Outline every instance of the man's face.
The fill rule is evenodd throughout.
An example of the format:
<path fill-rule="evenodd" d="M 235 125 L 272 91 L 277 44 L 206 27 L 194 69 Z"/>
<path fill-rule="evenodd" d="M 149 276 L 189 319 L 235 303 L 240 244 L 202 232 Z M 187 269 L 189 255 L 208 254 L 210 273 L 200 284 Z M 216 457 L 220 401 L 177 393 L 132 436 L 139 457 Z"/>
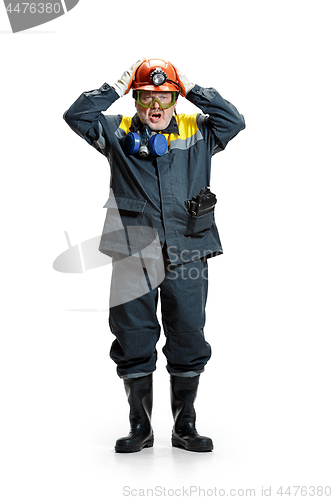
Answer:
<path fill-rule="evenodd" d="M 141 91 L 141 98 L 142 102 L 148 105 L 155 100 L 151 108 L 144 107 L 137 102 L 135 102 L 137 113 L 142 123 L 148 125 L 151 130 L 156 131 L 160 131 L 165 129 L 169 124 L 173 115 L 176 105 L 176 103 L 170 107 L 163 109 L 155 98 L 159 99 L 162 105 L 168 102 L 172 93 L 173 92 L 159 92 Z"/>

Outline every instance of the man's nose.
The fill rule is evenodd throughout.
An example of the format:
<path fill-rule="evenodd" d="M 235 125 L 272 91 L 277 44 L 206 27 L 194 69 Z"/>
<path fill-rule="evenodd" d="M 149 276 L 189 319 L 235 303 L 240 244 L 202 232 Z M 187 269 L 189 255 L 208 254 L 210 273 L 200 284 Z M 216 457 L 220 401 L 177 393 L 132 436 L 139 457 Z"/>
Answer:
<path fill-rule="evenodd" d="M 160 106 L 157 100 L 155 100 L 152 107 L 156 109 L 161 107 Z"/>

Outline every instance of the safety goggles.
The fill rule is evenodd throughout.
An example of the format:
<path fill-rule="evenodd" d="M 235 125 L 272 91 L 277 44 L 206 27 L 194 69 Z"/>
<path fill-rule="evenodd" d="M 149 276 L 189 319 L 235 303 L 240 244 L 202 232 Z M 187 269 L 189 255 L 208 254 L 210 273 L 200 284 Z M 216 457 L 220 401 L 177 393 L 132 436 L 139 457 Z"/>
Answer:
<path fill-rule="evenodd" d="M 176 103 L 177 99 L 179 93 L 177 91 L 163 92 L 158 92 L 143 90 L 137 90 L 133 92 L 133 96 L 136 101 L 141 106 L 147 108 L 152 108 L 157 100 L 159 105 L 162 109 L 166 109 L 172 107 Z"/>

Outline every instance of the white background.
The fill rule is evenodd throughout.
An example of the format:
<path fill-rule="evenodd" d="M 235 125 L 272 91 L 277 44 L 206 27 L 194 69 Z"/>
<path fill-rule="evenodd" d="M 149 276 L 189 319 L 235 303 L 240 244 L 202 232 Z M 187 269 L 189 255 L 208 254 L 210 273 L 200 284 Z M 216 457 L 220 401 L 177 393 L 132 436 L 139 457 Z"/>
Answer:
<path fill-rule="evenodd" d="M 12 35 L 4 7 L 0 7 L 1 79 L 1 274 L 2 296 L 1 321 L 1 474 L 4 499 L 122 499 L 125 485 L 138 495 L 140 488 L 166 487 L 165 496 L 176 496 L 180 487 L 202 487 L 200 497 L 214 494 L 213 488 L 255 488 L 257 498 L 262 488 L 272 486 L 272 498 L 289 498 L 275 493 L 280 485 L 331 486 L 333 496 L 332 457 L 332 226 L 332 30 L 329 1 L 220 1 L 168 4 L 82 0 L 71 12 L 45 25 Z M 123 386 L 108 355 L 112 339 L 107 320 L 110 266 L 81 274 L 64 274 L 53 271 L 53 260 L 68 247 L 63 231 L 68 231 L 72 245 L 101 233 L 104 219 L 104 204 L 108 196 L 109 168 L 106 159 L 69 130 L 61 115 L 82 92 L 116 81 L 125 69 L 141 56 L 165 58 L 178 65 L 194 83 L 216 88 L 245 115 L 247 128 L 213 159 L 212 189 L 218 196 L 217 215 L 224 255 L 210 261 L 210 287 L 205 334 L 214 353 L 201 380 L 196 407 L 198 431 L 214 438 L 215 452 L 201 455 L 170 448 L 172 420 L 169 405 L 169 384 L 160 342 L 158 368 L 155 375 L 153 421 L 156 440 L 155 448 L 131 455 L 114 454 L 114 440 L 128 432 L 128 409 Z M 116 102 L 111 113 L 134 114 L 133 99 L 128 96 Z M 177 112 L 196 112 L 196 108 L 181 98 Z"/>

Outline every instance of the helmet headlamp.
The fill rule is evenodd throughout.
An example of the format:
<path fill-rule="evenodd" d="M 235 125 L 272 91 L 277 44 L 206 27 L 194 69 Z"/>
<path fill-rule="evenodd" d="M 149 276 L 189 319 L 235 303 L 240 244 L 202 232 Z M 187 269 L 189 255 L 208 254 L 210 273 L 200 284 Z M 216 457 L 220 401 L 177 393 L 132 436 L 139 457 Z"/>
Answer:
<path fill-rule="evenodd" d="M 155 68 L 150 74 L 150 78 L 154 85 L 156 86 L 160 86 L 164 84 L 167 79 L 167 74 L 159 67 Z"/>

